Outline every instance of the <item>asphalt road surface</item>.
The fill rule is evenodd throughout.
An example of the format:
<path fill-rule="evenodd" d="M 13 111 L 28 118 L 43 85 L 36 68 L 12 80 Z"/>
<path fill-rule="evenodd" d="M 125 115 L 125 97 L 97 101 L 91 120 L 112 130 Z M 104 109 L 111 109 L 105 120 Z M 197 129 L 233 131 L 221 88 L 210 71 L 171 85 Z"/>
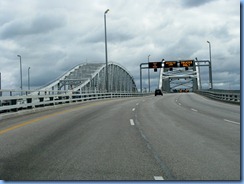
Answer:
<path fill-rule="evenodd" d="M 105 100 L 68 105 L 28 115 L 24 115 L 0 121 L 0 180 L 7 180 L 240 180 L 240 106 L 214 101 L 193 93 L 185 94 L 166 94 L 162 96 L 154 96 Z"/>

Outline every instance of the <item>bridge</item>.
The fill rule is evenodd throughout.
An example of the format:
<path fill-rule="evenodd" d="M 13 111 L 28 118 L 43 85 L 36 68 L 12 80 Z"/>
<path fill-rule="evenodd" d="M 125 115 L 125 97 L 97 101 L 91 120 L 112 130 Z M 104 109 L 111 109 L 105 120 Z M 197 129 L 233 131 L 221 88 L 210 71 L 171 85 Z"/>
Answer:
<path fill-rule="evenodd" d="M 105 77 L 106 65 L 103 63 L 85 63 L 77 66 L 72 69 L 66 73 L 61 77 L 47 85 L 38 90 L 54 90 L 52 91 L 59 90 L 70 90 L 78 92 L 106 92 L 106 86 Z M 123 67 L 119 65 L 111 62 L 108 66 L 108 71 L 109 77 L 108 84 L 109 92 L 128 92 L 132 93 L 137 91 L 136 85 L 132 76 Z"/>
<path fill-rule="evenodd" d="M 187 86 L 195 92 L 183 93 L 166 93 L 162 96 L 155 96 L 150 93 L 144 93 L 138 92 L 132 75 L 119 65 L 113 63 L 109 63 L 109 92 L 105 87 L 105 64 L 82 64 L 75 67 L 62 76 L 37 90 L 32 91 L 6 90 L 1 90 L 0 103 L 0 179 L 5 180 L 150 180 L 240 180 L 241 176 L 240 161 L 240 94 L 235 91 L 203 90 L 195 90 L 192 86 L 193 82 L 177 85 L 171 70 L 161 72 L 161 88 L 173 92 L 178 89 L 180 85 Z M 195 71 L 187 70 L 184 75 L 193 75 L 192 80 L 197 80 Z M 172 69 L 176 73 L 180 71 Z"/>

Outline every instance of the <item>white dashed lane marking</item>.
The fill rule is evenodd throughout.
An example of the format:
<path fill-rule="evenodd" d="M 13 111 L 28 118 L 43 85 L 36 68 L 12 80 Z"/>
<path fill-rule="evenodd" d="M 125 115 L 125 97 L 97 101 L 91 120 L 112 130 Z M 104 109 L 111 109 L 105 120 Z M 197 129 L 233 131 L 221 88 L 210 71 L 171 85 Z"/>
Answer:
<path fill-rule="evenodd" d="M 135 124 L 133 119 L 130 119 L 130 123 L 133 127 Z"/>
<path fill-rule="evenodd" d="M 154 176 L 154 179 L 157 180 L 163 180 L 165 179 L 161 176 Z"/>

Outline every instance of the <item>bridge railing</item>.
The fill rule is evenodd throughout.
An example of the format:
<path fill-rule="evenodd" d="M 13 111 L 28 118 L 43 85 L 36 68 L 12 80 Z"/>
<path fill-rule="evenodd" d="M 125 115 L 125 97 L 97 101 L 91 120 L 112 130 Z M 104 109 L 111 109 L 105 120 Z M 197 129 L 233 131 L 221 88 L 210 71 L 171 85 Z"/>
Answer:
<path fill-rule="evenodd" d="M 204 96 L 209 97 L 209 98 L 221 101 L 233 103 L 238 104 L 240 104 L 241 97 L 240 92 L 240 90 L 221 90 L 216 89 L 212 90 L 199 90 L 195 92 L 197 93 Z"/>
<path fill-rule="evenodd" d="M 33 109 L 41 107 L 49 106 L 53 106 L 61 104 L 78 102 L 85 101 L 101 99 L 110 98 L 136 97 L 147 95 L 149 95 L 149 94 L 121 92 L 99 93 L 84 93 L 74 92 L 69 90 L 69 91 L 41 91 L 35 92 L 31 91 L 7 90 L 0 90 L 0 113 L 10 112 L 14 111 L 14 112 L 25 109 Z"/>

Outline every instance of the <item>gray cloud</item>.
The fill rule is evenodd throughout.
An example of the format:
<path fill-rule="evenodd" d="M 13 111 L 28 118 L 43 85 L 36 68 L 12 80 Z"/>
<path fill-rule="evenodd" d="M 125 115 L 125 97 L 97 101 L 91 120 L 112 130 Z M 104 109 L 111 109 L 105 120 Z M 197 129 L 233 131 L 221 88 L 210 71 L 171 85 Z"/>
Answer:
<path fill-rule="evenodd" d="M 1 28 L 1 30 L 0 34 L 1 38 L 6 39 L 15 37 L 20 36 L 36 34 L 44 34 L 51 31 L 61 27 L 65 25 L 66 23 L 65 19 L 62 15 L 58 15 L 54 13 L 49 13 L 47 14 L 37 14 L 35 17 L 31 18 L 30 17 L 24 18 L 19 18 L 4 24 Z"/>
<path fill-rule="evenodd" d="M 184 7 L 198 7 L 203 5 L 214 1 L 215 0 L 185 0 L 181 1 L 181 2 Z"/>
<path fill-rule="evenodd" d="M 229 81 L 233 81 L 231 87 L 236 88 L 240 87 L 240 40 L 240 3 L 232 0 L 195 1 L 187 0 L 182 1 L 174 0 L 162 0 L 158 1 L 144 0 L 118 0 L 114 1 L 106 0 L 96 0 L 92 1 L 84 0 L 63 1 L 55 0 L 18 0 L 19 6 L 15 6 L 16 1 L 3 0 L 4 6 L 0 6 L 0 70 L 3 79 L 1 88 L 19 88 L 19 60 L 16 55 L 20 54 L 22 58 L 25 85 L 27 80 L 27 68 L 31 67 L 32 88 L 42 86 L 60 76 L 66 71 L 78 64 L 85 62 L 105 62 L 104 49 L 104 12 L 108 7 L 110 10 L 107 16 L 108 50 L 109 61 L 117 62 L 126 68 L 134 77 L 139 89 L 139 64 L 147 61 L 147 56 L 151 54 L 150 61 L 159 61 L 163 58 L 169 60 L 194 58 L 203 59 L 209 59 L 209 54 L 207 40 L 211 41 L 212 46 L 213 78 L 215 85 L 222 88 L 229 88 Z M 152 86 L 156 87 L 159 74 L 152 71 Z M 207 86 L 208 73 L 203 69 L 201 73 L 204 81 Z M 143 74 L 143 86 L 147 87 L 146 70 Z"/>

